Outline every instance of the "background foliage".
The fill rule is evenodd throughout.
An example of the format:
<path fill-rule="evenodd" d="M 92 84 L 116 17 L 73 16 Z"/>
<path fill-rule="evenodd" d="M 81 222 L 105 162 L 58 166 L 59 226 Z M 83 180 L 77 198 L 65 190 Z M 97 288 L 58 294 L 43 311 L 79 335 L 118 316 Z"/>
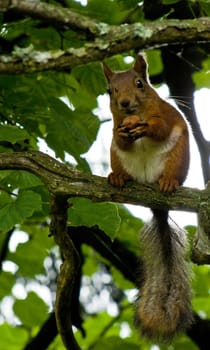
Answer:
<path fill-rule="evenodd" d="M 140 338 L 133 326 L 133 297 L 135 293 L 135 277 L 132 268 L 135 264 L 138 253 L 138 232 L 142 224 L 141 220 L 133 217 L 127 209 L 112 203 L 96 204 L 86 199 L 70 199 L 71 204 L 68 211 L 69 226 L 73 226 L 71 233 L 82 259 L 80 305 L 78 305 L 78 292 L 75 296 L 75 307 L 73 318 L 76 338 L 83 349 L 93 350 L 114 349 L 187 349 L 206 349 L 210 341 L 208 333 L 210 312 L 209 292 L 210 288 L 210 271 L 208 266 L 195 266 L 193 284 L 193 305 L 197 318 L 197 326 L 189 334 L 178 337 L 171 346 L 155 346 Z M 52 238 L 48 237 L 50 217 L 49 208 L 49 193 L 41 181 L 26 171 L 0 171 L 0 350 L 47 349 L 63 350 L 64 348 L 57 334 L 53 310 L 57 277 L 61 260 L 58 250 Z M 10 152 L 39 150 L 40 146 L 64 162 L 70 163 L 85 172 L 92 172 L 93 164 L 87 160 L 86 154 L 96 139 L 100 128 L 110 117 L 109 111 L 104 119 L 98 111 L 97 97 L 106 92 L 106 83 L 102 73 L 100 62 L 78 66 L 69 71 L 51 71 L 14 75 L 5 74 L 0 76 L 0 152 Z M 193 91 L 205 87 L 210 88 L 209 69 L 210 65 L 209 44 L 200 44 L 185 46 L 179 45 L 147 50 L 151 80 L 157 86 L 167 83 L 173 95 L 179 95 L 184 102 L 190 105 L 190 110 L 184 109 L 190 122 L 193 109 Z M 43 2 L 72 9 L 79 14 L 114 25 L 166 18 L 177 18 L 181 19 L 210 16 L 210 4 L 208 0 L 198 1 L 189 1 L 165 0 L 159 1 L 89 0 L 85 6 L 78 1 L 68 0 L 58 1 L 48 0 Z M 8 13 L 3 11 L 0 15 L 1 26 L 0 37 L 0 55 L 14 54 L 23 61 L 34 51 L 61 50 L 82 47 L 89 39 L 87 33 L 81 32 L 51 24 L 44 20 L 29 17 L 17 12 Z M 132 64 L 125 60 L 126 56 L 135 57 L 136 52 L 130 51 L 111 56 L 107 61 L 113 69 L 126 69 Z M 113 257 L 120 248 L 128 268 L 118 266 Z M 101 164 L 94 163 L 94 169 L 101 169 L 101 174 L 107 174 L 107 166 L 102 153 Z M 180 65 L 174 65 L 172 58 L 182 57 Z M 192 128 L 200 140 L 199 128 L 193 124 Z M 204 179 L 208 180 L 209 164 L 204 170 Z M 182 64 L 187 78 L 183 77 L 179 69 Z M 191 236 L 194 232 L 194 228 L 190 227 L 189 232 Z M 205 147 L 200 146 L 201 158 Z M 181 91 L 175 94 L 176 88 Z"/>

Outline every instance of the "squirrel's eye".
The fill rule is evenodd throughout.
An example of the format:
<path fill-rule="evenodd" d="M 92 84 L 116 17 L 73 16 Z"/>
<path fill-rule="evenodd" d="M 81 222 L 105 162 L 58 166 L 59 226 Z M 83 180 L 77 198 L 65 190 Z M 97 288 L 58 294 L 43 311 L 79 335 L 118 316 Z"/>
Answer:
<path fill-rule="evenodd" d="M 110 88 L 108 88 L 107 91 L 107 92 L 110 96 L 112 93 Z"/>
<path fill-rule="evenodd" d="M 141 80 L 139 78 L 137 81 L 136 79 L 136 84 L 137 88 L 142 89 L 143 88 L 143 84 Z"/>

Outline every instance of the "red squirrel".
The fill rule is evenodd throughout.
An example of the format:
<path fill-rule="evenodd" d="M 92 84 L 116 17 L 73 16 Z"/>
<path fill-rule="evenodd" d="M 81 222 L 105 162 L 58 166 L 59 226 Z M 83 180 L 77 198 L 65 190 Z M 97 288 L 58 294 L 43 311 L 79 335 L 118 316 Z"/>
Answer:
<path fill-rule="evenodd" d="M 186 177 L 189 165 L 189 135 L 187 123 L 179 111 L 169 103 L 162 99 L 150 84 L 147 69 L 147 64 L 144 54 L 139 54 L 132 69 L 121 72 L 114 72 L 103 62 L 103 70 L 108 83 L 108 90 L 110 97 L 110 107 L 113 117 L 113 135 L 111 147 L 111 165 L 112 171 L 108 177 L 109 183 L 122 188 L 128 180 L 133 180 L 139 183 L 158 183 L 161 191 L 168 192 L 173 191 L 182 184 Z M 193 321 L 191 308 L 189 274 L 185 259 L 186 243 L 186 233 L 178 227 L 172 227 L 168 221 L 168 210 L 159 210 L 153 210 L 153 218 L 150 223 L 145 225 L 140 235 L 143 265 L 143 277 L 141 282 L 139 296 L 136 304 L 135 317 L 135 324 L 141 327 L 142 334 L 152 339 L 162 341 L 170 341 L 177 332 L 186 330 Z"/>

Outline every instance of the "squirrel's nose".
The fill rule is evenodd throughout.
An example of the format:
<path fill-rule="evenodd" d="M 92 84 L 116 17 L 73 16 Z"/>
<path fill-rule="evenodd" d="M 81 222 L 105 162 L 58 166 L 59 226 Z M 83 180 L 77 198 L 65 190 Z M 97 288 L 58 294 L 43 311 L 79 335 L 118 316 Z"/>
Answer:
<path fill-rule="evenodd" d="M 130 101 L 127 99 L 123 99 L 120 103 L 121 107 L 126 108 L 130 106 Z"/>

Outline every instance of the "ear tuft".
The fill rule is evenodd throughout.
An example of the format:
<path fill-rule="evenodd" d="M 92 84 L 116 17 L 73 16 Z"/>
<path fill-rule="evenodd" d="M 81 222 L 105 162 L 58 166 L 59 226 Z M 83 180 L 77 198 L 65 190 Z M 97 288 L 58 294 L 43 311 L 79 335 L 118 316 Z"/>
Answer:
<path fill-rule="evenodd" d="M 148 81 L 147 68 L 148 67 L 146 59 L 146 55 L 143 53 L 139 53 L 137 57 L 133 68 L 136 72 L 141 74 L 142 78 L 146 81 Z"/>
<path fill-rule="evenodd" d="M 114 71 L 113 73 L 109 67 L 108 67 L 106 63 L 103 62 L 102 65 L 104 74 L 108 82 L 110 82 L 111 79 L 114 73 Z"/>

